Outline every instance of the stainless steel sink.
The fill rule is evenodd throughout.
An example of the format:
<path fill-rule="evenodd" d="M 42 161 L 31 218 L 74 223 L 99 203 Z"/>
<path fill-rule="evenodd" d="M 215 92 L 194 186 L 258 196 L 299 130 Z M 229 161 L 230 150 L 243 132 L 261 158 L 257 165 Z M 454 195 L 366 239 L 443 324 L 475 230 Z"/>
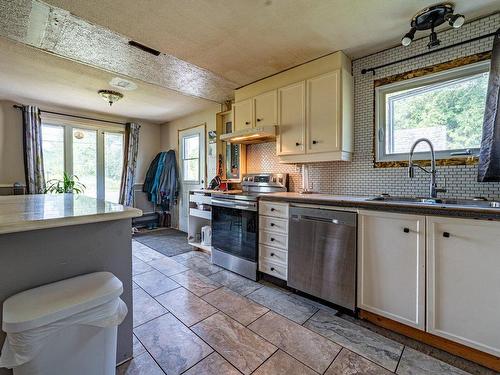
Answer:
<path fill-rule="evenodd" d="M 500 202 L 494 201 L 489 201 L 481 199 L 467 199 L 445 198 L 436 198 L 414 197 L 405 197 L 395 196 L 381 195 L 375 197 L 367 198 L 366 201 L 380 201 L 390 203 L 420 204 L 429 205 L 450 205 L 471 207 L 486 208 L 500 208 Z"/>

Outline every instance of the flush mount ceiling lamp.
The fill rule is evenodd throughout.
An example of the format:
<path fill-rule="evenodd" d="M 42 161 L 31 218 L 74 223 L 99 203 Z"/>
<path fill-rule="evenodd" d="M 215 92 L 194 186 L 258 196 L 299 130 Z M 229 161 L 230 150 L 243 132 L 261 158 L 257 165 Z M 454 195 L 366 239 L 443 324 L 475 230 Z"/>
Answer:
<path fill-rule="evenodd" d="M 119 100 L 123 98 L 123 94 L 119 92 L 111 90 L 99 90 L 98 93 L 103 99 L 104 100 L 109 103 L 110 106 Z"/>
<path fill-rule="evenodd" d="M 460 14 L 454 14 L 454 8 L 452 4 L 448 3 L 442 3 L 424 9 L 414 16 L 411 21 L 411 28 L 409 32 L 405 34 L 401 41 L 402 45 L 406 46 L 410 45 L 414 38 L 416 31 L 431 30 L 431 34 L 429 36 L 429 41 L 427 45 L 429 49 L 433 47 L 438 46 L 440 42 L 434 29 L 438 26 L 446 22 L 454 28 L 459 28 L 465 23 L 465 17 Z"/>

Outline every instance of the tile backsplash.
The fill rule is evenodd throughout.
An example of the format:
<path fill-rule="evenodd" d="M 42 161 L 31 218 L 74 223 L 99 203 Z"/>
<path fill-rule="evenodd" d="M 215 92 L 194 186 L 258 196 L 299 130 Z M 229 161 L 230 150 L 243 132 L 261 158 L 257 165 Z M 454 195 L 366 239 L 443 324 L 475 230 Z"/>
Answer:
<path fill-rule="evenodd" d="M 492 46 L 492 38 L 488 38 L 377 70 L 376 74 L 361 75 L 361 69 L 383 64 L 421 53 L 426 51 L 427 37 L 413 42 L 410 47 L 396 47 L 353 61 L 355 109 L 354 120 L 354 153 L 352 162 L 337 162 L 311 163 L 309 169 L 309 179 L 314 191 L 331 194 L 372 195 L 383 193 L 398 195 L 428 195 L 429 176 L 417 170 L 415 178 L 409 179 L 405 168 L 373 168 L 373 120 L 374 80 L 470 55 L 490 50 Z M 477 166 L 442 166 L 437 168 L 438 183 L 441 187 L 446 185 L 447 193 L 442 195 L 463 198 L 482 196 L 491 199 L 500 199 L 500 182 L 477 183 Z M 290 173 L 289 191 L 298 191 L 301 187 L 300 165 L 280 164 L 276 155 L 275 143 L 266 143 L 247 146 L 247 169 L 249 173 L 261 172 Z M 439 33 L 439 38 L 444 46 L 496 31 L 500 24 L 500 12 L 466 24 L 462 28 L 449 30 Z"/>

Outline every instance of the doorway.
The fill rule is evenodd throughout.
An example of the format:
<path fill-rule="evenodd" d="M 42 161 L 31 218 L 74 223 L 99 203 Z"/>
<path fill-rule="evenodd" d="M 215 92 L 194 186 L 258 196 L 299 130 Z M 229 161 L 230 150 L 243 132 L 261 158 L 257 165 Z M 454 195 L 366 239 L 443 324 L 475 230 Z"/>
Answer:
<path fill-rule="evenodd" d="M 206 169 L 205 157 L 206 153 L 205 147 L 206 143 L 206 125 L 205 124 L 178 131 L 179 153 L 179 168 L 180 172 L 179 185 L 180 189 L 179 214 L 179 231 L 188 232 L 189 204 L 189 191 L 205 187 Z"/>

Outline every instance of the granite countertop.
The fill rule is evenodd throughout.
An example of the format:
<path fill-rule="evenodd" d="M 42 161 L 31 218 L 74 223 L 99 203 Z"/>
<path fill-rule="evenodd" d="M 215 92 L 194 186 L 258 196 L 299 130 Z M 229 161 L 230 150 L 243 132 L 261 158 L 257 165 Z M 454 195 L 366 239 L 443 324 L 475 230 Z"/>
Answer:
<path fill-rule="evenodd" d="M 293 203 L 315 204 L 342 207 L 350 207 L 354 209 L 363 209 L 380 210 L 404 213 L 411 213 L 427 215 L 435 215 L 459 217 L 470 217 L 484 219 L 500 220 L 500 208 L 466 206 L 453 204 L 433 204 L 409 202 L 379 201 L 367 200 L 374 197 L 360 196 L 330 195 L 317 193 L 307 194 L 302 194 L 294 192 L 285 192 L 281 193 L 271 193 L 261 197 L 260 200 L 283 201 Z"/>
<path fill-rule="evenodd" d="M 0 196 L 0 234 L 10 233 L 65 226 L 83 224 L 137 217 L 142 215 L 142 211 L 138 209 L 124 206 L 117 204 L 80 195 L 66 194 L 37 194 L 35 195 L 22 195 Z"/>

